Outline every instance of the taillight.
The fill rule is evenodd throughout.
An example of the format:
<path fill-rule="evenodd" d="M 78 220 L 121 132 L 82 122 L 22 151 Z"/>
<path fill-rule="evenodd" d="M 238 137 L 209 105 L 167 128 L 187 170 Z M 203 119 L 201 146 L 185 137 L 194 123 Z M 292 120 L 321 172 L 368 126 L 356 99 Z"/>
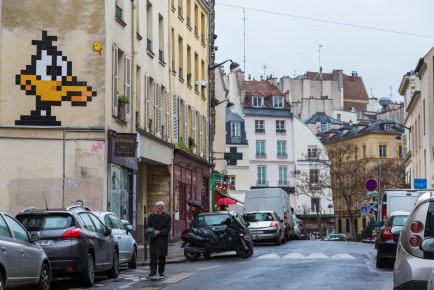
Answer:
<path fill-rule="evenodd" d="M 284 221 L 286 225 L 288 222 L 288 217 L 287 212 L 284 212 Z"/>
<path fill-rule="evenodd" d="M 409 242 L 410 246 L 416 248 L 420 246 L 422 240 L 419 236 L 415 235 L 414 235 L 410 237 Z"/>
<path fill-rule="evenodd" d="M 383 232 L 383 237 L 387 239 L 393 239 L 393 234 L 391 232 L 391 228 L 390 226 L 386 226 Z"/>
<path fill-rule="evenodd" d="M 305 229 L 304 228 L 300 228 L 300 232 L 303 233 L 305 233 Z"/>
<path fill-rule="evenodd" d="M 384 204 L 382 206 L 382 222 L 384 223 L 387 217 L 387 206 L 388 205 Z"/>
<path fill-rule="evenodd" d="M 67 231 L 62 235 L 62 239 L 64 240 L 73 239 L 77 239 L 81 238 L 81 232 L 80 228 L 74 228 L 72 229 Z"/>
<path fill-rule="evenodd" d="M 181 239 L 182 238 L 188 237 L 186 236 L 190 233 L 185 233 L 181 235 Z"/>
<path fill-rule="evenodd" d="M 416 233 L 420 233 L 423 229 L 423 225 L 422 223 L 418 221 L 414 221 L 410 226 L 410 228 L 411 232 Z"/>
<path fill-rule="evenodd" d="M 274 221 L 270 223 L 270 227 L 277 227 L 278 225 L 278 223 Z"/>

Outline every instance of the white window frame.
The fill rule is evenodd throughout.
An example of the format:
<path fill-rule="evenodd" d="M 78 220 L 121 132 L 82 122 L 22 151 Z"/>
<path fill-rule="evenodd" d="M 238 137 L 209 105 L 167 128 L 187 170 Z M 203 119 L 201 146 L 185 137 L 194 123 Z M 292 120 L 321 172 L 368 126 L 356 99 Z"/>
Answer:
<path fill-rule="evenodd" d="M 286 157 L 287 155 L 287 143 L 286 141 L 278 140 L 277 143 L 277 156 L 280 157 Z"/>
<path fill-rule="evenodd" d="M 258 133 L 265 133 L 265 121 L 263 120 L 255 120 L 255 132 Z"/>
<path fill-rule="evenodd" d="M 282 97 L 273 96 L 273 107 L 276 108 L 283 108 L 284 106 L 284 98 Z"/>
<path fill-rule="evenodd" d="M 288 167 L 286 166 L 279 166 L 279 185 L 288 185 Z"/>
<path fill-rule="evenodd" d="M 256 146 L 255 148 L 256 156 L 261 157 L 265 157 L 266 155 L 266 141 L 264 140 L 256 140 Z"/>
<path fill-rule="evenodd" d="M 257 185 L 266 185 L 266 166 L 260 165 L 258 165 L 257 168 Z"/>
<path fill-rule="evenodd" d="M 231 122 L 231 137 L 241 137 L 241 123 L 239 122 Z"/>
<path fill-rule="evenodd" d="M 255 107 L 263 107 L 263 99 L 264 98 L 255 96 L 253 97 L 252 98 L 252 106 Z"/>

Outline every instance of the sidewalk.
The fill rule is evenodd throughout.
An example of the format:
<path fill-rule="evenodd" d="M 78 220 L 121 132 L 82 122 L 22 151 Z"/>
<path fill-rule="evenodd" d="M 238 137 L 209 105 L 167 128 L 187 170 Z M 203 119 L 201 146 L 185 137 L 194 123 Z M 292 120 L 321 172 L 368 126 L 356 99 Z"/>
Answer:
<path fill-rule="evenodd" d="M 178 242 L 173 242 L 168 244 L 168 255 L 166 258 L 166 262 L 167 264 L 174 263 L 180 263 L 186 261 L 186 259 L 184 256 L 184 251 L 181 249 L 182 241 L 176 241 Z M 138 266 L 142 266 L 149 265 L 150 260 L 149 249 L 149 245 L 147 245 L 147 259 L 145 262 L 145 247 L 142 243 L 137 245 L 138 250 L 137 255 L 137 264 Z"/>

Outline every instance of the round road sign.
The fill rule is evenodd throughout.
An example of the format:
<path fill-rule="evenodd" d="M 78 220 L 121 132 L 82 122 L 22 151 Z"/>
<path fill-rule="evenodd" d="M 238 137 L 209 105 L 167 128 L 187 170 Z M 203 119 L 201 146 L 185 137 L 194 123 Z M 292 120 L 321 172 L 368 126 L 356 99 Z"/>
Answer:
<path fill-rule="evenodd" d="M 366 190 L 371 192 L 376 190 L 378 188 L 378 184 L 377 180 L 373 178 L 369 178 L 365 183 L 365 188 Z"/>

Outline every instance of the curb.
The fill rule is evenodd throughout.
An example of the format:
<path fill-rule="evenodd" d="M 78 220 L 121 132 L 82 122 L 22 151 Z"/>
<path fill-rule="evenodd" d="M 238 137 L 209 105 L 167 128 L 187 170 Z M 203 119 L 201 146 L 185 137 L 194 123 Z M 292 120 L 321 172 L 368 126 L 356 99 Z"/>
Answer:
<path fill-rule="evenodd" d="M 182 263 L 188 261 L 184 258 L 172 258 L 174 259 L 170 259 L 166 260 L 166 264 L 171 264 Z M 145 261 L 139 262 L 138 260 L 137 265 L 138 266 L 149 266 L 150 262 L 151 261 Z"/>

